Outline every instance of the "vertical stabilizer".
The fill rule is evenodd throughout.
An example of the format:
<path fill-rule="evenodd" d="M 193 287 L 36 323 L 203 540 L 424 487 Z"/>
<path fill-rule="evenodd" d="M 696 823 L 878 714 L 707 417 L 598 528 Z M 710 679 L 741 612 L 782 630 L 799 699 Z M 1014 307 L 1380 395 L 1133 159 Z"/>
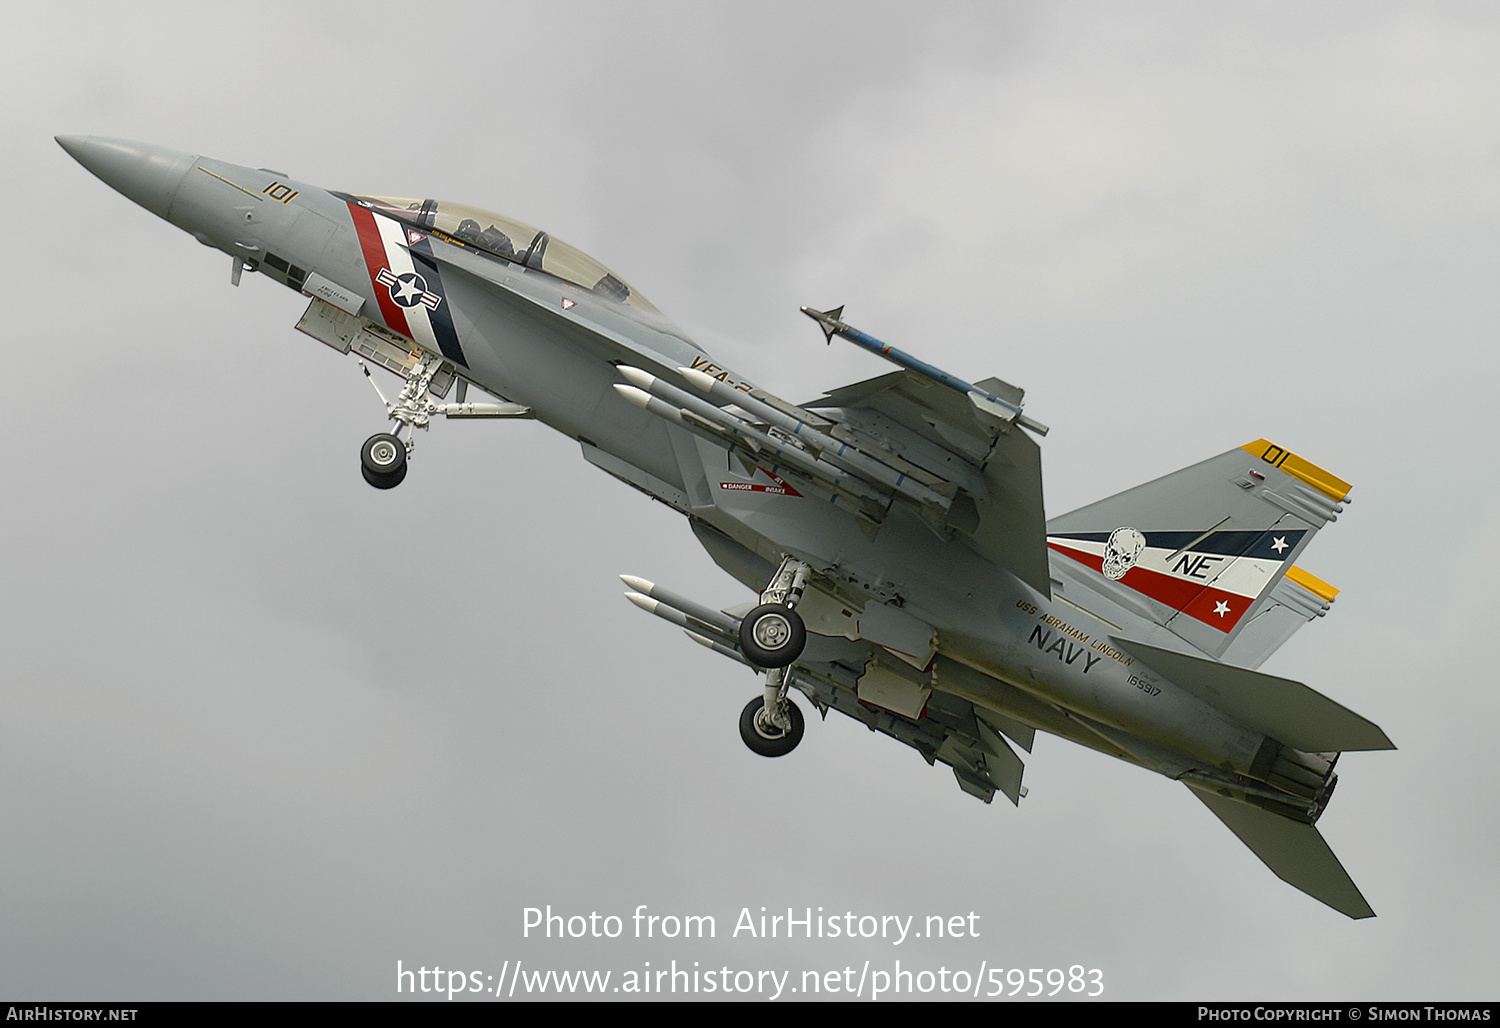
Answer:
<path fill-rule="evenodd" d="M 1155 621 L 1202 651 L 1220 658 L 1266 607 L 1269 597 L 1317 531 L 1341 513 L 1350 486 L 1324 470 L 1265 440 L 1259 440 L 1049 521 L 1048 545 L 1054 553 L 1088 570 L 1074 577 L 1128 609 L 1145 611 Z M 1291 620 L 1280 618 L 1259 625 L 1246 655 L 1258 663 L 1297 627 Z"/>

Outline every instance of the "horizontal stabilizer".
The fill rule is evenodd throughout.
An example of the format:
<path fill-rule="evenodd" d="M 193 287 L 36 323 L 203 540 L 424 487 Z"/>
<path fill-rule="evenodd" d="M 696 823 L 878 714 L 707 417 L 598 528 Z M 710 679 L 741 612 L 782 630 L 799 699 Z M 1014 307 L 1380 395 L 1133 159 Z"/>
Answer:
<path fill-rule="evenodd" d="M 1186 691 L 1215 706 L 1248 727 L 1305 752 L 1319 753 L 1397 748 L 1377 725 L 1299 682 L 1129 640 L 1114 638 L 1110 641 Z"/>
<path fill-rule="evenodd" d="M 1376 916 L 1316 827 L 1287 819 L 1265 810 L 1218 794 L 1194 783 L 1187 783 L 1192 792 L 1282 880 L 1349 917 L 1357 919 Z"/>

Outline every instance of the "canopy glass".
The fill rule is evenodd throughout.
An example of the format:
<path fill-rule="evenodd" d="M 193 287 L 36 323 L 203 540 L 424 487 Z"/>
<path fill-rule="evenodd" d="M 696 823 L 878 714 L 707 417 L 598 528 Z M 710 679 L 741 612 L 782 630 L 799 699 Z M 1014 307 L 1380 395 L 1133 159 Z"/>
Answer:
<path fill-rule="evenodd" d="M 571 245 L 521 222 L 477 207 L 443 201 L 363 195 L 354 198 L 434 235 L 564 280 L 607 300 L 658 313 L 653 305 L 605 266 Z"/>

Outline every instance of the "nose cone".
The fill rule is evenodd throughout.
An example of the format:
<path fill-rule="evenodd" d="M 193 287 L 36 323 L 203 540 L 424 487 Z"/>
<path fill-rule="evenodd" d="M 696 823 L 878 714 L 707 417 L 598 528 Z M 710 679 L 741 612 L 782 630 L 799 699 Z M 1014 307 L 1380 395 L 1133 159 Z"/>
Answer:
<path fill-rule="evenodd" d="M 198 160 L 190 154 L 142 143 L 94 136 L 62 135 L 55 137 L 60 146 L 88 170 L 117 191 L 161 217 L 166 218 L 178 185 Z"/>

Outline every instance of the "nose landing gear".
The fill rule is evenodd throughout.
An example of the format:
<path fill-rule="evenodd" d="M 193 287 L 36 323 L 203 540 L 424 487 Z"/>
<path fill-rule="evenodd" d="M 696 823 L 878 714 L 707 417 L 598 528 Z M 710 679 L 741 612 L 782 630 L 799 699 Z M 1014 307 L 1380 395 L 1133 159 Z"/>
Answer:
<path fill-rule="evenodd" d="M 366 481 L 377 489 L 387 490 L 399 485 L 406 476 L 409 456 L 414 446 L 414 429 L 428 429 L 430 415 L 439 409 L 429 394 L 429 388 L 444 363 L 443 358 L 433 355 L 425 355 L 405 375 L 406 381 L 402 390 L 394 402 L 388 400 L 375 382 L 364 362 L 359 362 L 363 372 L 387 409 L 388 416 L 396 423 L 394 432 L 374 434 L 361 447 L 361 472 Z M 407 440 L 401 440 L 397 434 L 406 428 Z"/>
<path fill-rule="evenodd" d="M 406 445 L 395 434 L 379 433 L 368 438 L 361 448 L 361 468 L 363 476 L 368 483 L 377 489 L 390 489 L 399 484 L 406 477 L 408 452 Z"/>
<path fill-rule="evenodd" d="M 408 457 L 414 448 L 415 429 L 428 429 L 432 417 L 441 414 L 448 418 L 530 418 L 535 416 L 531 408 L 511 402 L 493 403 L 470 403 L 466 401 L 467 380 L 458 379 L 458 403 L 437 403 L 431 391 L 434 381 L 442 372 L 453 377 L 454 371 L 438 355 L 426 354 L 419 357 L 411 367 L 400 372 L 406 380 L 403 389 L 394 401 L 388 400 L 375 382 L 364 362 L 359 362 L 362 370 L 386 408 L 388 416 L 396 423 L 393 432 L 376 434 L 367 439 L 361 449 L 361 470 L 366 481 L 377 489 L 392 489 L 406 477 Z M 399 435 L 404 430 L 406 438 L 402 440 Z"/>

